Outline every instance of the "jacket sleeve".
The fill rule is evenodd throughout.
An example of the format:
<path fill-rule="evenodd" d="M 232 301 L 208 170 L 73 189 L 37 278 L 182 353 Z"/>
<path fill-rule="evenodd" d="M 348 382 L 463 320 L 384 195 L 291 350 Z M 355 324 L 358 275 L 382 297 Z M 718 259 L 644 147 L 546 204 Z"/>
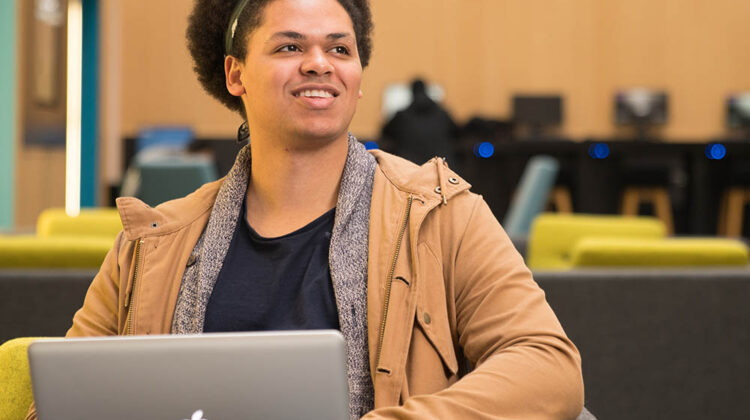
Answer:
<path fill-rule="evenodd" d="M 66 334 L 66 338 L 77 337 L 118 335 L 121 311 L 119 302 L 121 282 L 120 261 L 126 252 L 128 242 L 123 238 L 123 232 L 118 235 L 113 247 L 108 253 L 99 271 L 93 280 L 87 292 L 82 308 L 77 311 L 73 319 L 73 324 Z"/>
<path fill-rule="evenodd" d="M 118 308 L 120 284 L 118 257 L 121 253 L 121 247 L 126 246 L 122 231 L 117 236 L 113 247 L 106 256 L 104 261 L 88 290 L 82 308 L 78 310 L 74 316 L 72 327 L 68 331 L 65 337 L 105 336 L 110 335 L 118 335 Z M 37 420 L 35 405 L 33 402 L 25 420 Z"/>
<path fill-rule="evenodd" d="M 579 352 L 566 336 L 558 320 L 546 301 L 544 293 L 533 280 L 531 273 L 482 198 L 472 195 L 475 199 L 465 229 L 458 239 L 458 247 L 453 251 L 454 295 L 458 344 L 475 369 L 453 385 L 435 394 L 414 396 L 398 407 L 384 407 L 368 413 L 365 419 L 525 419 L 575 419 L 583 409 L 583 386 Z"/>

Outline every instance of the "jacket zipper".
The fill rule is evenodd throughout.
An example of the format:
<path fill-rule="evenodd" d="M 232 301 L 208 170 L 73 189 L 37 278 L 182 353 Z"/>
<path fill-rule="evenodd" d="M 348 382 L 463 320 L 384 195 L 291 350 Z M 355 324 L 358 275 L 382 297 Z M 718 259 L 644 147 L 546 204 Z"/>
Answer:
<path fill-rule="evenodd" d="M 128 309 L 128 313 L 126 323 L 127 324 L 126 335 L 133 335 L 132 323 L 133 313 L 133 309 L 130 305 L 133 296 L 135 292 L 136 282 L 138 275 L 138 270 L 140 262 L 140 248 L 144 241 L 141 239 L 136 243 L 135 254 L 135 263 L 132 283 L 131 284 L 131 290 L 126 299 L 125 305 Z"/>
<path fill-rule="evenodd" d="M 383 311 L 383 315 L 380 327 L 380 332 L 377 349 L 375 368 L 377 369 L 380 361 L 388 312 L 390 297 L 397 259 L 400 253 L 401 246 L 409 218 L 413 200 L 413 196 L 409 195 L 406 211 L 398 237 L 395 251 L 391 266 L 387 280 Z"/>

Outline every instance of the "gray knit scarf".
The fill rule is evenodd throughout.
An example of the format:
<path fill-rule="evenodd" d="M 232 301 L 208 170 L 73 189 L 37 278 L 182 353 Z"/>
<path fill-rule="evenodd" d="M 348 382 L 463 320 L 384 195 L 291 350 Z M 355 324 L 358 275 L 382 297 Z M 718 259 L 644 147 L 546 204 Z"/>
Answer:
<path fill-rule="evenodd" d="M 374 408 L 374 393 L 369 368 L 367 328 L 367 281 L 369 214 L 376 161 L 353 136 L 349 134 L 349 144 L 347 158 L 340 186 L 329 252 L 330 271 L 338 310 L 341 332 L 346 341 L 347 353 L 347 377 L 350 394 L 350 417 L 355 420 Z M 192 255 L 198 256 L 196 263 L 185 270 L 172 324 L 172 334 L 192 334 L 203 332 L 206 308 L 229 247 L 247 189 L 251 164 L 250 145 L 240 151 L 234 165 L 220 188 L 206 228 L 194 248 Z"/>

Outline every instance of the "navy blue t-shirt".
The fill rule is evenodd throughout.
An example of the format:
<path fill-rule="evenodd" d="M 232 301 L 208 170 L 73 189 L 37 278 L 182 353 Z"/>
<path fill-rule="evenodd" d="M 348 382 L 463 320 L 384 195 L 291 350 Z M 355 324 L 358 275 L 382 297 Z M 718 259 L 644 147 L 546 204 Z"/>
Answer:
<path fill-rule="evenodd" d="M 292 233 L 276 238 L 264 238 L 257 234 L 248 223 L 245 216 L 247 204 L 243 203 L 242 210 L 229 248 L 206 309 L 204 332 L 226 332 L 305 329 L 339 329 L 338 313 L 328 265 L 329 248 L 335 213 L 335 209 L 330 210 L 306 226 Z"/>

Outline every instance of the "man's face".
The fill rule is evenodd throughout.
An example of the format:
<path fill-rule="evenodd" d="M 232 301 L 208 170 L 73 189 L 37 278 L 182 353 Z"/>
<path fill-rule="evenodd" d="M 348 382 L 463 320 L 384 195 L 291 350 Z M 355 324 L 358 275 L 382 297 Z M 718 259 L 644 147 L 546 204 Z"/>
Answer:
<path fill-rule="evenodd" d="M 241 78 L 246 93 L 243 97 L 251 133 L 279 135 L 289 139 L 318 140 L 334 140 L 345 137 L 359 97 L 362 69 L 358 54 L 352 21 L 343 7 L 335 0 L 274 0 L 265 7 L 260 26 L 251 33 L 247 40 L 247 53 Z"/>

